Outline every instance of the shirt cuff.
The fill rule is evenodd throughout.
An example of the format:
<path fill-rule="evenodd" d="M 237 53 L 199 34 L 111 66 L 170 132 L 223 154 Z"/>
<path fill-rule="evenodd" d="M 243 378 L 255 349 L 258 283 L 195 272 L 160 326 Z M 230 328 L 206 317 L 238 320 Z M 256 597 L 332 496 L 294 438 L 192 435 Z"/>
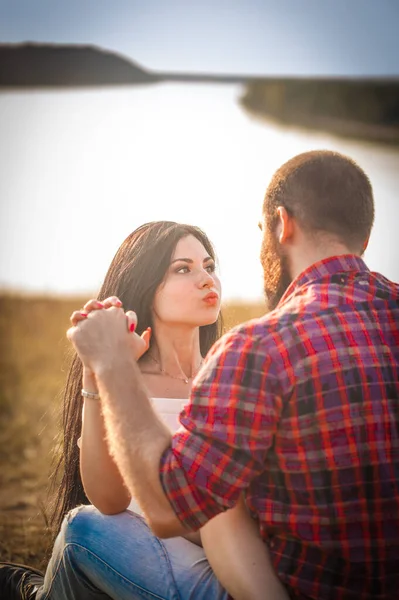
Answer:
<path fill-rule="evenodd" d="M 190 482 L 183 467 L 179 463 L 177 458 L 174 453 L 172 448 L 168 447 L 161 456 L 160 467 L 160 478 L 163 489 L 178 519 L 184 526 L 190 530 L 196 531 L 206 524 L 208 521 L 225 509 L 216 503 L 209 494 L 205 494 L 194 484 Z"/>

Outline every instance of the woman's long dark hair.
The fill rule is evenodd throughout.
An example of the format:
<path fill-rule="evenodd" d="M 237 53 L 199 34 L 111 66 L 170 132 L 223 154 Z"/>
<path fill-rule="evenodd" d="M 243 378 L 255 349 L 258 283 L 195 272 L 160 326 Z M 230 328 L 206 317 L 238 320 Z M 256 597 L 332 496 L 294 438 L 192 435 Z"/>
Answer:
<path fill-rule="evenodd" d="M 210 241 L 203 231 L 196 227 L 167 221 L 159 221 L 144 224 L 129 235 L 119 248 L 110 266 L 98 296 L 99 301 L 115 294 L 121 301 L 125 310 L 135 310 L 138 320 L 137 332 L 139 336 L 146 328 L 152 326 L 152 308 L 155 292 L 164 279 L 170 264 L 174 250 L 179 240 L 191 234 L 200 241 L 210 256 L 215 260 L 215 253 Z M 63 400 L 62 431 L 63 435 L 62 448 L 51 481 L 51 490 L 58 488 L 52 508 L 50 522 L 54 535 L 58 532 L 65 514 L 77 505 L 89 503 L 84 491 L 80 475 L 78 439 L 81 435 L 82 417 L 82 367 L 80 359 L 75 354 L 67 379 Z M 200 327 L 200 349 L 203 357 L 222 332 L 222 322 L 221 314 L 215 323 Z"/>

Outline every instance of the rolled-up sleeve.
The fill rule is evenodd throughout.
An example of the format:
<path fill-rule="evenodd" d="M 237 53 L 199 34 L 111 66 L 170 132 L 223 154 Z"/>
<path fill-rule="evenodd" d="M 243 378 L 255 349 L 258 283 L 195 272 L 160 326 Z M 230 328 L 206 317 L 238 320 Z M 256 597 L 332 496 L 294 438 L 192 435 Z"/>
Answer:
<path fill-rule="evenodd" d="M 272 363 L 264 338 L 250 335 L 250 330 L 245 332 L 233 331 L 221 338 L 208 354 L 204 365 L 194 383 L 189 402 L 180 415 L 180 421 L 184 428 L 174 435 L 172 445 L 162 455 L 160 467 L 160 476 L 163 489 L 180 521 L 190 529 L 197 530 L 217 514 L 235 505 L 241 492 L 249 486 L 252 480 L 264 470 L 267 453 L 273 442 L 274 435 L 281 411 L 281 402 L 277 377 L 273 374 Z"/>

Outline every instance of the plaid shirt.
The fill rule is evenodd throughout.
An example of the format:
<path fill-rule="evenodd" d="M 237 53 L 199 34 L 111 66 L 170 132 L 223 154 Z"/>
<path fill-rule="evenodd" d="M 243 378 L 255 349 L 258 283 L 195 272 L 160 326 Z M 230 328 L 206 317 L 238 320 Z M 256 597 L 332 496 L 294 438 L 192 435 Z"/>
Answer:
<path fill-rule="evenodd" d="M 291 285 L 275 310 L 263 317 L 239 326 L 221 338 L 211 350 L 193 388 L 191 401 L 180 416 L 186 430 L 174 435 L 172 448 L 165 451 L 161 461 L 161 482 L 178 518 L 189 528 L 198 529 L 217 513 L 234 505 L 241 491 L 245 490 L 247 506 L 258 520 L 262 536 L 269 547 L 274 567 L 293 598 L 310 598 L 328 600 L 399 598 L 399 286 L 370 271 L 358 256 L 344 255 L 319 262 L 302 273 Z"/>

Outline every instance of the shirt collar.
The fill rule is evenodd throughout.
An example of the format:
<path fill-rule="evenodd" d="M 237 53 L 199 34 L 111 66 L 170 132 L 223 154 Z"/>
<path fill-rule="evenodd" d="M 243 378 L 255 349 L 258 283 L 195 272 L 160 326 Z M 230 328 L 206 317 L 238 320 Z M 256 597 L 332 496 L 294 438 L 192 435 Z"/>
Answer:
<path fill-rule="evenodd" d="M 294 279 L 285 292 L 278 305 L 280 305 L 300 287 L 316 280 L 339 273 L 345 272 L 358 271 L 368 272 L 369 270 L 364 261 L 358 255 L 346 254 L 344 255 L 329 257 L 313 264 L 301 273 L 299 275 L 296 279 Z"/>

